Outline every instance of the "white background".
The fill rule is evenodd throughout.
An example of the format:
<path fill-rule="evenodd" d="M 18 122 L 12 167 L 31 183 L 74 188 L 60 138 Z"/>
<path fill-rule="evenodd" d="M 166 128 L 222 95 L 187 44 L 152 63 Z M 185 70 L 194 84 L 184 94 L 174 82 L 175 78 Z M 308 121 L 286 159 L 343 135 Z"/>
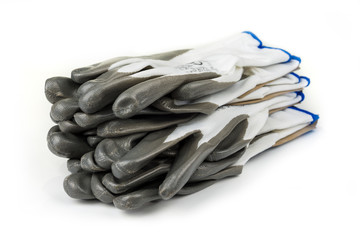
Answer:
<path fill-rule="evenodd" d="M 159 1 L 1 1 L 0 7 L 1 125 L 1 189 L 1 238 L 70 239 L 74 238 L 93 239 L 235 239 L 360 239 L 360 211 L 359 100 L 360 39 L 359 28 L 359 1 L 225 1 Z M 266 45 L 281 47 L 302 58 L 301 73 L 310 77 L 312 81 L 310 87 L 305 90 L 306 99 L 302 105 L 306 109 L 319 113 L 321 118 L 317 130 L 292 142 L 262 154 L 248 163 L 240 177 L 225 180 L 203 191 L 193 195 L 159 203 L 138 211 L 124 212 L 101 203 L 72 200 L 63 192 L 62 181 L 67 174 L 66 161 L 51 154 L 46 145 L 46 133 L 53 124 L 49 117 L 50 105 L 44 96 L 44 83 L 47 78 L 60 75 L 69 76 L 72 69 L 121 55 L 138 55 L 175 49 L 193 47 L 238 33 L 245 30 L 254 31 Z"/>

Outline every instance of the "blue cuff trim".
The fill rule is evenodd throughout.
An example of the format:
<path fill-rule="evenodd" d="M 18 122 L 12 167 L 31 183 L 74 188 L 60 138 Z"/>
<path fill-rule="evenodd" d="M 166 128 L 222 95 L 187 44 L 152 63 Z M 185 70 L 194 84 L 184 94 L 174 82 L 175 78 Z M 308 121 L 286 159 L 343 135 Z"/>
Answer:
<path fill-rule="evenodd" d="M 306 86 L 306 87 L 310 85 L 311 82 L 309 78 L 304 76 L 301 76 L 300 79 L 305 79 L 308 83 Z"/>
<path fill-rule="evenodd" d="M 320 118 L 319 115 L 315 114 L 312 113 L 303 109 L 301 109 L 297 107 L 291 106 L 293 107 L 288 107 L 290 108 L 298 111 L 303 112 L 307 114 L 312 116 L 313 120 L 311 123 L 312 124 Z"/>
<path fill-rule="evenodd" d="M 291 57 L 292 60 L 296 60 L 300 62 L 298 63 L 301 63 L 301 58 L 297 56 L 293 55 Z"/>
<path fill-rule="evenodd" d="M 300 76 L 297 74 L 293 72 L 290 73 L 290 74 L 298 78 L 298 83 L 302 82 L 301 81 Z"/>
<path fill-rule="evenodd" d="M 298 91 L 297 93 L 296 91 L 297 96 L 301 96 L 301 98 L 300 102 L 304 101 L 305 97 L 305 96 L 302 91 Z"/>
<path fill-rule="evenodd" d="M 253 33 L 249 31 L 244 31 L 242 32 L 250 35 L 254 38 L 254 39 L 258 41 L 259 43 L 258 47 L 261 48 L 262 48 L 262 41 Z"/>
<path fill-rule="evenodd" d="M 246 31 L 242 32 L 250 35 L 256 40 L 259 42 L 258 48 L 262 49 L 263 48 L 273 49 L 282 51 L 288 55 L 289 57 L 289 59 L 283 63 L 291 62 L 289 61 L 293 60 L 296 60 L 300 62 L 301 62 L 301 59 L 300 58 L 296 56 L 292 56 L 290 53 L 285 50 L 280 48 L 276 48 L 265 46 L 263 46 L 263 44 L 261 40 L 253 33 L 249 31 Z"/>

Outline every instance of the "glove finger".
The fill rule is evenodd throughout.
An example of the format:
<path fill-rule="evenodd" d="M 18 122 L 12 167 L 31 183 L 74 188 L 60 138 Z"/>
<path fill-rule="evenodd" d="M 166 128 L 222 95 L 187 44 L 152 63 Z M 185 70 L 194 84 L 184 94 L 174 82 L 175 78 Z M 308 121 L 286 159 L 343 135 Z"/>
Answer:
<path fill-rule="evenodd" d="M 153 184 L 156 186 L 151 186 L 132 192 L 122 195 L 116 197 L 113 200 L 115 207 L 124 210 L 131 210 L 140 208 L 149 203 L 158 200 L 162 200 L 158 192 L 158 188 L 157 184 Z M 203 181 L 188 183 L 176 194 L 180 196 L 183 195 L 189 195 L 200 191 L 216 183 L 219 180 L 207 180 Z M 217 174 L 215 178 L 220 179 L 226 177 L 234 176 L 239 174 L 239 170 L 235 169 L 229 170 L 225 169 L 221 174 Z"/>
<path fill-rule="evenodd" d="M 104 138 L 97 136 L 88 136 L 87 138 L 87 142 L 91 147 L 95 148 Z"/>
<path fill-rule="evenodd" d="M 94 135 L 96 134 L 96 130 L 95 132 L 90 132 L 88 131 L 93 130 L 89 127 L 82 127 L 77 124 L 73 121 L 71 120 L 66 120 L 68 121 L 64 121 L 58 122 L 59 127 L 61 131 L 67 133 L 71 133 L 76 134 L 81 133 L 84 135 Z"/>
<path fill-rule="evenodd" d="M 104 203 L 112 203 L 115 196 L 105 188 L 101 181 L 102 177 L 103 174 L 92 174 L 91 181 L 91 190 L 94 196 L 99 200 Z"/>
<path fill-rule="evenodd" d="M 93 113 L 100 110 L 107 105 L 115 101 L 118 96 L 127 89 L 135 85 L 144 81 L 148 80 L 150 78 L 137 78 L 130 76 L 120 77 L 99 83 L 98 83 L 90 88 L 85 92 L 80 96 L 79 101 L 79 105 L 82 111 L 86 113 Z"/>
<path fill-rule="evenodd" d="M 138 190 L 133 192 L 118 196 L 112 200 L 116 208 L 123 210 L 131 210 L 139 208 L 150 202 L 157 200 L 160 200 L 161 198 L 158 194 L 158 188 L 156 187 L 149 187 L 151 188 L 146 188 Z"/>
<path fill-rule="evenodd" d="M 118 61 L 129 58 L 130 57 L 117 57 L 85 67 L 78 68 L 73 70 L 71 73 L 71 78 L 73 81 L 81 84 L 96 78 L 107 71 L 108 71 L 109 66 Z"/>
<path fill-rule="evenodd" d="M 116 68 L 119 73 L 122 73 L 128 75 L 136 73 L 141 71 L 145 69 L 150 69 L 164 67 L 174 67 L 179 64 L 175 62 L 161 60 L 149 59 L 133 58 L 135 59 L 127 59 L 131 61 L 127 61 L 125 60 L 117 63 L 115 70 Z"/>
<path fill-rule="evenodd" d="M 213 162 L 205 161 L 201 163 L 197 170 L 196 170 L 189 180 L 189 182 L 201 181 L 207 177 L 217 173 L 233 164 L 240 158 L 244 151 L 240 151 L 228 157 L 223 159 L 219 161 Z"/>
<path fill-rule="evenodd" d="M 52 105 L 50 115 L 53 120 L 57 122 L 68 120 L 72 118 L 75 113 L 79 110 L 78 102 L 77 99 L 73 98 L 66 98 L 58 101 Z"/>
<path fill-rule="evenodd" d="M 93 128 L 104 122 L 116 119 L 116 117 L 113 113 L 110 107 L 105 109 L 100 111 L 92 114 L 82 113 L 84 112 L 78 112 L 74 114 L 74 120 L 79 126 L 89 128 Z"/>
<path fill-rule="evenodd" d="M 81 157 L 80 162 L 81 167 L 84 171 L 93 173 L 100 172 L 104 172 L 107 170 L 100 167 L 95 163 L 94 156 L 94 151 L 93 151 L 86 153 Z"/>
<path fill-rule="evenodd" d="M 83 172 L 79 172 L 81 173 L 74 173 L 68 176 L 64 179 L 63 186 L 65 191 L 71 198 L 87 200 L 91 199 L 95 199 L 95 198 L 91 190 L 91 180 L 92 174 Z"/>
<path fill-rule="evenodd" d="M 176 104 L 176 100 L 166 97 L 162 97 L 153 103 L 152 106 L 162 111 L 172 113 L 178 114 L 189 113 L 197 113 L 210 114 L 216 110 L 219 106 L 210 102 L 199 103 L 195 104 L 189 103 L 191 104 L 178 105 Z"/>
<path fill-rule="evenodd" d="M 60 100 L 67 98 L 71 98 L 76 96 L 76 92 L 80 85 L 74 82 L 69 78 L 65 77 L 54 77 L 46 80 L 45 85 L 45 95 L 48 101 L 53 104 Z"/>
<path fill-rule="evenodd" d="M 162 97 L 171 92 L 178 87 L 187 82 L 201 80 L 211 78 L 218 76 L 218 74 L 213 72 L 204 72 L 202 73 L 194 74 L 172 75 L 164 76 L 152 79 L 138 84 L 126 90 L 119 95 L 115 101 L 112 108 L 115 115 L 120 118 L 129 118 L 135 115 L 136 113 L 150 105 L 157 100 Z"/>
<path fill-rule="evenodd" d="M 94 129 L 89 129 L 81 133 L 82 135 L 87 136 L 95 136 L 96 134 L 96 128 L 92 128 Z"/>
<path fill-rule="evenodd" d="M 162 67 L 160 68 L 147 70 L 142 72 L 140 76 L 137 76 L 140 74 L 134 74 L 127 77 L 128 73 L 120 73 L 114 70 L 101 76 L 99 79 L 106 79 L 104 80 L 95 80 L 90 82 L 79 88 L 79 105 L 82 110 L 87 113 L 92 113 L 98 111 L 102 108 L 109 104 L 114 102 L 117 97 L 123 92 L 128 89 L 138 84 L 153 78 L 156 77 L 177 72 L 180 71 L 172 67 Z M 87 86 L 90 85 L 91 87 Z"/>
<path fill-rule="evenodd" d="M 180 135 L 175 139 L 165 142 L 166 139 L 174 132 L 176 128 L 172 127 L 167 129 L 160 130 L 150 133 L 145 137 L 127 153 L 119 159 L 113 163 L 111 167 L 113 175 L 120 180 L 127 179 L 134 175 L 138 171 L 148 164 L 148 163 L 162 152 L 171 147 L 175 145 L 183 139 L 192 134 L 194 132 L 185 132 Z"/>
<path fill-rule="evenodd" d="M 80 68 L 73 70 L 71 74 L 71 78 L 76 82 L 81 83 L 83 83 L 89 80 L 94 79 L 110 69 L 116 67 L 116 63 L 125 59 L 131 58 L 133 57 L 129 57 L 125 56 L 123 57 L 119 57 L 111 59 L 86 67 Z M 145 56 L 140 56 L 139 58 L 159 59 L 160 60 L 169 60 L 183 53 L 188 51 L 188 49 L 184 49 L 182 50 L 178 50 L 172 51 L 156 54 Z"/>
<path fill-rule="evenodd" d="M 208 95 L 218 92 L 227 88 L 231 86 L 241 79 L 242 74 L 244 69 L 240 68 L 234 71 L 234 73 L 229 74 L 221 76 L 216 78 L 197 81 L 188 83 L 181 86 L 173 91 L 171 95 L 174 99 L 181 100 L 185 101 L 192 100 Z"/>
<path fill-rule="evenodd" d="M 97 135 L 101 137 L 107 138 L 123 136 L 136 133 L 154 131 L 166 128 L 175 125 L 186 122 L 194 117 L 193 113 L 192 115 L 187 114 L 185 115 L 179 115 L 173 116 L 175 115 L 163 116 L 149 116 L 145 118 L 119 119 L 110 121 L 102 124 L 98 126 L 97 131 Z"/>
<path fill-rule="evenodd" d="M 80 165 L 80 160 L 76 159 L 69 159 L 67 162 L 67 170 L 68 168 L 69 172 L 74 173 L 81 172 L 82 170 L 82 169 Z"/>
<path fill-rule="evenodd" d="M 76 158 L 80 159 L 81 156 L 86 153 L 90 151 L 92 151 L 92 149 L 83 138 L 81 138 L 75 135 L 70 133 L 59 132 L 55 132 L 50 135 L 49 134 L 48 142 L 48 146 L 51 151 L 56 155 L 61 157 L 72 158 Z"/>
<path fill-rule="evenodd" d="M 240 122 L 226 138 L 222 141 L 220 143 L 214 150 L 207 158 L 208 161 L 217 161 L 225 158 L 233 154 L 238 151 L 244 147 L 248 144 L 250 140 L 244 140 L 244 136 L 247 128 L 248 128 L 248 122 L 249 121 L 245 120 L 241 122 Z"/>
<path fill-rule="evenodd" d="M 122 60 L 115 63 L 110 66 L 109 68 L 111 71 L 111 69 L 126 65 L 146 59 L 153 60 L 160 60 L 167 61 L 173 59 L 173 58 L 181 55 L 189 51 L 189 49 L 179 49 L 181 50 L 177 50 L 171 51 L 145 56 L 136 57 L 125 60 Z"/>
<path fill-rule="evenodd" d="M 159 158 L 170 158 L 174 159 L 177 154 L 179 149 L 179 144 L 177 144 L 165 150 L 158 155 Z"/>
<path fill-rule="evenodd" d="M 111 173 L 106 174 L 103 179 L 102 182 L 106 188 L 115 194 L 120 194 L 127 191 L 135 188 L 145 184 L 165 175 L 169 170 L 170 168 L 170 164 L 168 163 L 162 163 L 141 172 L 137 175 L 129 179 L 124 181 L 120 181 L 114 177 Z"/>
<path fill-rule="evenodd" d="M 98 87 L 103 86 L 107 83 L 126 76 L 130 75 L 130 73 L 123 73 L 118 71 L 118 68 L 116 68 L 109 71 L 105 72 L 96 78 L 92 80 L 90 80 L 84 83 L 78 88 L 77 93 L 78 96 L 82 96 L 87 93 L 90 89 Z"/>
<path fill-rule="evenodd" d="M 184 143 L 179 151 L 179 152 L 172 167 L 164 181 L 159 188 L 159 193 L 163 199 L 170 199 L 185 185 L 199 166 L 224 138 L 228 136 L 237 125 L 248 117 L 246 114 L 238 113 L 231 108 L 224 108 L 206 118 L 202 118 L 194 119 L 193 122 L 194 126 L 200 125 L 200 133 L 195 134 Z M 225 117 L 225 121 L 221 120 Z"/>
<path fill-rule="evenodd" d="M 140 140 L 140 139 L 146 135 L 146 133 L 139 133 L 135 134 L 122 137 L 118 138 L 106 139 L 102 140 L 96 147 L 95 152 L 95 161 L 97 165 L 105 169 L 110 169 L 112 163 L 116 160 L 120 159 L 136 145 Z"/>
<path fill-rule="evenodd" d="M 242 165 L 238 165 L 236 166 L 231 166 L 223 170 L 219 171 L 219 172 L 209 176 L 202 179 L 203 181 L 210 180 L 219 180 L 228 177 L 235 176 L 241 174 L 243 167 Z"/>

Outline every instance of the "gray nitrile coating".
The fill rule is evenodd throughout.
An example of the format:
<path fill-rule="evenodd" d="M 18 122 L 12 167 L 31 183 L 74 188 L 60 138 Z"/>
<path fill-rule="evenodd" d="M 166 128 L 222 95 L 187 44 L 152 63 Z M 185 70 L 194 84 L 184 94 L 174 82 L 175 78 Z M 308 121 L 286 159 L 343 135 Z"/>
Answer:
<path fill-rule="evenodd" d="M 267 137 L 266 126 L 273 135 L 272 129 L 279 119 L 269 115 L 300 99 L 296 95 L 277 90 L 277 86 L 295 82 L 287 74 L 298 65 L 276 64 L 271 66 L 279 57 L 255 52 L 255 61 L 239 55 L 243 46 L 238 46 L 230 40 L 194 50 L 179 50 L 146 56 L 134 57 L 125 56 L 111 59 L 88 66 L 75 69 L 71 72 L 71 78 L 57 77 L 47 79 L 45 83 L 45 95 L 48 101 L 52 103 L 50 117 L 57 125 L 52 127 L 47 134 L 48 149 L 56 155 L 67 159 L 67 168 L 71 174 L 64 179 L 63 188 L 72 199 L 96 199 L 124 210 L 136 209 L 155 201 L 167 200 L 173 197 L 191 194 L 202 190 L 225 178 L 240 175 L 248 153 L 252 157 L 252 149 L 257 154 L 257 145 L 249 145 L 264 137 L 270 144 L 273 139 Z M 275 131 L 279 138 L 296 128 L 280 125 L 285 130 Z M 305 131 L 301 130 L 287 136 L 279 142 L 289 141 Z M 268 124 L 261 130 L 262 119 Z M 249 127 L 249 118 L 254 119 L 251 123 L 256 126 Z M 233 166 L 240 159 L 241 165 Z M 240 83 L 244 76 L 247 80 Z M 290 85 L 283 88 L 291 89 Z M 291 119 L 284 118 L 291 123 Z"/>
<path fill-rule="evenodd" d="M 244 166 L 239 165 L 237 166 L 231 166 L 217 173 L 207 177 L 206 177 L 201 180 L 219 180 L 228 177 L 235 176 L 241 174 L 243 167 Z"/>
<path fill-rule="evenodd" d="M 199 166 L 224 138 L 228 136 L 231 132 L 237 125 L 240 122 L 247 118 L 247 115 L 240 115 L 235 117 L 215 136 L 209 140 L 209 141 L 198 146 L 198 142 L 202 137 L 201 133 L 194 134 L 192 138 L 185 143 L 181 148 L 167 176 L 164 181 L 159 188 L 159 193 L 162 198 L 166 200 L 172 197 L 185 185 L 196 170 Z"/>
<path fill-rule="evenodd" d="M 160 200 L 162 199 L 158 193 L 158 188 L 155 184 L 155 186 L 151 186 L 125 194 L 119 196 L 113 199 L 113 202 L 116 207 L 122 210 L 130 210 L 137 209 L 153 201 Z M 181 189 L 177 193 L 177 195 L 189 195 L 200 191 L 212 185 L 221 179 L 226 177 L 235 176 L 241 173 L 237 165 L 236 167 L 231 167 L 222 171 L 220 174 L 209 176 L 209 178 L 215 178 L 218 180 L 206 180 L 198 182 L 188 183 Z"/>
<path fill-rule="evenodd" d="M 104 62 L 87 68 L 78 69 L 73 71 L 73 79 L 78 79 L 81 72 L 83 73 L 87 71 L 93 71 L 96 69 L 101 70 L 95 72 L 100 73 L 98 76 L 99 78 L 85 84 L 79 89 L 78 93 L 80 97 L 79 101 L 79 105 L 83 112 L 89 113 L 93 113 L 99 110 L 114 101 L 120 93 L 133 86 L 146 80 L 150 78 L 136 78 L 127 75 L 133 74 L 130 72 L 125 73 L 123 72 L 119 72 L 116 68 L 108 71 L 104 71 L 103 66 L 109 66 L 116 61 L 110 61 L 104 65 Z M 179 50 L 151 56 L 161 59 L 166 59 L 176 56 L 180 53 L 187 51 L 185 50 Z M 125 59 L 129 57 L 125 57 L 121 59 Z"/>
<path fill-rule="evenodd" d="M 237 153 L 229 157 L 216 162 L 212 162 L 204 161 L 198 168 L 194 173 L 189 180 L 189 182 L 192 182 L 201 180 L 222 170 L 235 163 L 239 158 L 240 153 Z"/>
<path fill-rule="evenodd" d="M 91 66 L 79 68 L 72 71 L 71 76 L 72 80 L 79 83 L 83 83 L 92 79 L 96 78 L 105 72 L 109 70 L 107 69 L 114 63 L 118 61 L 134 57 L 125 56 L 123 57 L 118 57 L 114 58 L 98 63 L 91 65 Z M 185 52 L 190 51 L 187 49 L 181 49 L 183 50 L 178 50 L 172 51 L 156 54 L 145 56 L 140 56 L 136 58 L 146 58 L 153 59 L 168 60 L 173 58 Z"/>
<path fill-rule="evenodd" d="M 89 199 L 93 199 L 95 198 L 92 192 L 91 187 L 91 180 L 92 174 L 83 172 L 79 172 L 81 173 L 74 173 L 66 177 L 64 180 L 63 186 L 66 193 L 71 197 L 77 199 L 85 199 L 83 200 Z"/>
<path fill-rule="evenodd" d="M 210 186 L 224 178 L 236 176 L 242 173 L 242 166 L 231 166 L 205 178 L 198 182 L 187 183 L 182 189 L 181 188 L 177 194 L 178 195 L 186 195 L 194 193 L 202 190 Z"/>
<path fill-rule="evenodd" d="M 67 162 L 67 169 L 72 173 L 76 173 L 82 171 L 82 169 L 80 165 L 80 160 L 76 159 L 69 159 Z"/>
<path fill-rule="evenodd" d="M 79 101 L 79 105 L 82 111 L 86 113 L 93 113 L 101 109 L 109 104 L 114 102 L 117 97 L 123 92 L 130 87 L 147 80 L 149 78 L 135 78 L 130 76 L 126 76 L 120 75 L 119 77 L 115 76 L 113 80 L 99 83 L 90 88 L 87 92 L 80 96 Z"/>
<path fill-rule="evenodd" d="M 148 163 L 162 152 L 169 148 L 173 146 L 191 134 L 190 133 L 172 141 L 164 143 L 164 140 L 175 130 L 175 126 L 171 128 L 165 129 L 157 131 L 150 133 L 145 137 L 130 151 L 117 161 L 113 163 L 111 168 L 113 175 L 119 179 L 125 179 L 130 177 L 136 172 L 148 164 Z"/>
<path fill-rule="evenodd" d="M 96 128 L 90 129 L 85 128 L 88 130 L 81 132 L 81 135 L 86 136 L 95 136 L 97 131 L 96 132 L 97 129 Z"/>
<path fill-rule="evenodd" d="M 152 106 L 162 111 L 178 114 L 181 113 L 197 113 L 210 114 L 216 110 L 219 106 L 213 103 L 208 102 L 198 103 L 191 103 L 183 105 L 176 105 L 174 101 L 174 99 L 167 97 L 162 97 L 153 103 Z"/>
<path fill-rule="evenodd" d="M 176 154 L 177 155 L 179 148 L 179 144 L 177 144 L 165 150 L 158 155 L 159 158 L 175 158 Z"/>
<path fill-rule="evenodd" d="M 96 165 L 94 158 L 94 151 L 90 151 L 92 152 L 85 153 L 81 158 L 81 163 L 80 161 L 81 167 L 84 171 L 95 173 L 93 172 L 103 172 L 106 170 Z"/>
<path fill-rule="evenodd" d="M 87 132 L 92 129 L 86 127 L 84 128 L 75 123 L 75 122 L 71 120 L 68 120 L 64 121 L 58 122 L 59 127 L 62 132 L 67 133 L 71 133 L 75 134 L 82 133 L 82 135 L 87 135 L 86 131 Z M 95 135 L 97 133 L 95 132 L 93 133 L 89 134 L 91 135 Z"/>
<path fill-rule="evenodd" d="M 106 108 L 102 110 L 93 114 L 87 114 L 82 112 L 78 112 L 74 114 L 74 119 L 77 124 L 82 127 L 96 127 L 100 124 L 104 122 L 116 119 L 116 117 L 113 113 L 111 109 L 112 108 Z"/>
<path fill-rule="evenodd" d="M 68 120 L 72 118 L 73 116 L 79 109 L 78 103 L 77 99 L 73 98 L 64 98 L 66 99 L 61 99 L 52 105 L 50 114 L 52 119 L 57 122 L 62 121 Z"/>
<path fill-rule="evenodd" d="M 221 142 L 207 158 L 208 161 L 217 161 L 221 159 L 225 158 L 247 146 L 247 144 L 251 141 L 249 140 L 245 140 L 243 139 L 245 134 L 248 127 L 248 122 L 249 121 L 245 120 L 241 122 L 240 122 L 226 138 Z"/>
<path fill-rule="evenodd" d="M 95 153 L 95 161 L 97 165 L 105 169 L 110 169 L 113 162 L 118 160 L 133 148 L 139 140 L 147 134 L 145 133 L 139 133 L 135 134 L 122 137 L 116 138 L 107 138 L 103 140 L 96 146 Z"/>
<path fill-rule="evenodd" d="M 140 83 L 134 86 L 129 88 L 120 94 L 115 101 L 113 105 L 113 110 L 116 116 L 123 119 L 128 118 L 134 116 L 138 112 L 150 105 L 160 98 L 166 95 L 175 89 L 183 84 L 188 82 L 206 79 L 218 76 L 218 74 L 211 72 L 203 72 L 205 73 L 191 74 L 173 76 L 171 75 L 154 78 Z"/>
<path fill-rule="evenodd" d="M 130 179 L 122 181 L 120 181 L 114 177 L 111 173 L 106 174 L 103 179 L 102 182 L 106 188 L 110 190 L 113 193 L 118 194 L 122 193 L 131 189 L 147 183 L 157 178 L 162 175 L 166 174 L 169 170 L 170 168 L 170 164 L 163 163 L 142 172 Z"/>
<path fill-rule="evenodd" d="M 113 199 L 113 202 L 116 208 L 118 208 L 122 210 L 130 210 L 139 208 L 149 202 L 161 199 L 161 198 L 158 194 L 158 190 L 155 186 L 151 188 L 143 189 L 129 193 L 125 195 L 121 195 Z"/>
<path fill-rule="evenodd" d="M 91 180 L 91 189 L 93 194 L 96 198 L 102 202 L 107 203 L 112 203 L 115 196 L 106 189 L 101 182 L 102 174 L 93 174 Z"/>
<path fill-rule="evenodd" d="M 58 125 L 54 125 L 56 126 L 51 127 L 48 132 L 47 137 L 47 141 L 48 149 L 54 154 L 61 157 L 67 157 L 62 155 L 64 154 L 57 152 L 57 150 L 52 146 L 54 145 L 50 144 L 50 138 L 52 134 L 60 132 L 60 129 Z"/>
<path fill-rule="evenodd" d="M 221 82 L 215 81 L 211 79 L 208 79 L 204 80 L 193 82 L 188 83 L 181 86 L 172 92 L 171 96 L 175 99 L 182 100 L 192 100 L 208 95 L 218 92 L 233 85 L 233 84 L 237 82 Z"/>
<path fill-rule="evenodd" d="M 74 69 L 71 73 L 71 79 L 75 82 L 80 83 L 84 83 L 92 79 L 96 78 L 108 70 L 109 66 L 118 61 L 129 58 L 127 57 L 116 57 L 118 58 L 114 58 L 101 62 L 85 67 Z"/>
<path fill-rule="evenodd" d="M 183 114 L 181 115 L 177 115 L 155 116 L 148 116 L 145 118 L 119 119 L 106 122 L 98 126 L 97 131 L 97 135 L 106 138 L 117 137 L 142 132 L 149 132 L 158 130 L 166 128 L 175 125 L 186 122 L 192 119 L 195 116 L 192 114 Z"/>
<path fill-rule="evenodd" d="M 192 183 L 187 183 L 183 188 L 178 191 L 177 195 L 189 195 L 200 191 L 208 187 L 209 187 L 217 182 L 216 180 L 207 180 L 209 181 L 204 181 Z"/>
<path fill-rule="evenodd" d="M 104 138 L 97 136 L 88 136 L 87 139 L 88 144 L 92 147 L 95 148 Z"/>
<path fill-rule="evenodd" d="M 77 136 L 70 133 L 56 132 L 54 132 L 49 135 L 48 142 L 49 149 L 56 155 L 61 156 L 59 157 L 74 158 L 78 158 L 82 157 L 82 155 L 88 152 L 92 151 L 92 149 L 87 143 L 84 139 L 77 137 Z"/>
<path fill-rule="evenodd" d="M 96 78 L 97 79 L 90 80 L 84 83 L 78 88 L 77 93 L 78 97 L 82 96 L 94 88 L 97 88 L 107 82 L 110 82 L 122 77 L 132 74 L 130 73 L 120 73 L 118 72 L 118 68 L 115 68 L 105 72 Z"/>
<path fill-rule="evenodd" d="M 71 98 L 76 96 L 76 92 L 80 85 L 74 82 L 69 78 L 65 77 L 54 77 L 46 80 L 45 85 L 45 95 L 48 101 L 53 104 L 60 100 L 67 98 Z"/>

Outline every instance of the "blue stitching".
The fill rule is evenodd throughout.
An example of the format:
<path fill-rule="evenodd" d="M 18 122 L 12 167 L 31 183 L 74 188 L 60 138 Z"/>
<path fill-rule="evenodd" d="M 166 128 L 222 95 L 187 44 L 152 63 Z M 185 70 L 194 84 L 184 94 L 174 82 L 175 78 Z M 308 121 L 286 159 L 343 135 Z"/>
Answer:
<path fill-rule="evenodd" d="M 306 87 L 310 85 L 311 81 L 310 82 L 310 78 L 303 76 L 301 76 L 300 79 L 305 79 L 308 83 L 306 86 Z"/>
<path fill-rule="evenodd" d="M 259 42 L 259 46 L 257 47 L 262 48 L 262 41 L 253 33 L 249 31 L 243 31 L 243 33 L 246 33 L 250 35 L 256 40 Z"/>
<path fill-rule="evenodd" d="M 259 42 L 258 48 L 262 49 L 265 48 L 279 50 L 284 52 L 285 53 L 289 56 L 289 59 L 286 61 L 282 63 L 285 63 L 290 62 L 292 60 L 296 60 L 300 62 L 301 64 L 301 60 L 300 57 L 295 56 L 291 55 L 288 51 L 285 50 L 280 48 L 277 48 L 265 46 L 264 47 L 262 41 L 253 33 L 249 31 L 244 31 L 243 33 L 249 34 L 250 35 L 256 40 Z"/>
<path fill-rule="evenodd" d="M 302 82 L 301 81 L 300 76 L 297 74 L 293 72 L 290 73 L 290 74 L 298 78 L 298 83 Z"/>
<path fill-rule="evenodd" d="M 298 63 L 301 63 L 301 58 L 297 56 L 293 55 L 291 57 L 292 60 L 296 60 L 300 62 Z"/>
<path fill-rule="evenodd" d="M 315 114 L 310 112 L 303 109 L 297 108 L 299 107 L 291 106 L 293 107 L 288 107 L 290 108 L 298 111 L 303 112 L 307 114 L 312 116 L 313 120 L 311 123 L 312 124 L 320 118 L 318 114 Z"/>
<path fill-rule="evenodd" d="M 297 96 L 301 96 L 301 98 L 302 98 L 300 102 L 304 101 L 305 97 L 304 93 L 302 91 L 298 91 L 296 92 Z"/>

